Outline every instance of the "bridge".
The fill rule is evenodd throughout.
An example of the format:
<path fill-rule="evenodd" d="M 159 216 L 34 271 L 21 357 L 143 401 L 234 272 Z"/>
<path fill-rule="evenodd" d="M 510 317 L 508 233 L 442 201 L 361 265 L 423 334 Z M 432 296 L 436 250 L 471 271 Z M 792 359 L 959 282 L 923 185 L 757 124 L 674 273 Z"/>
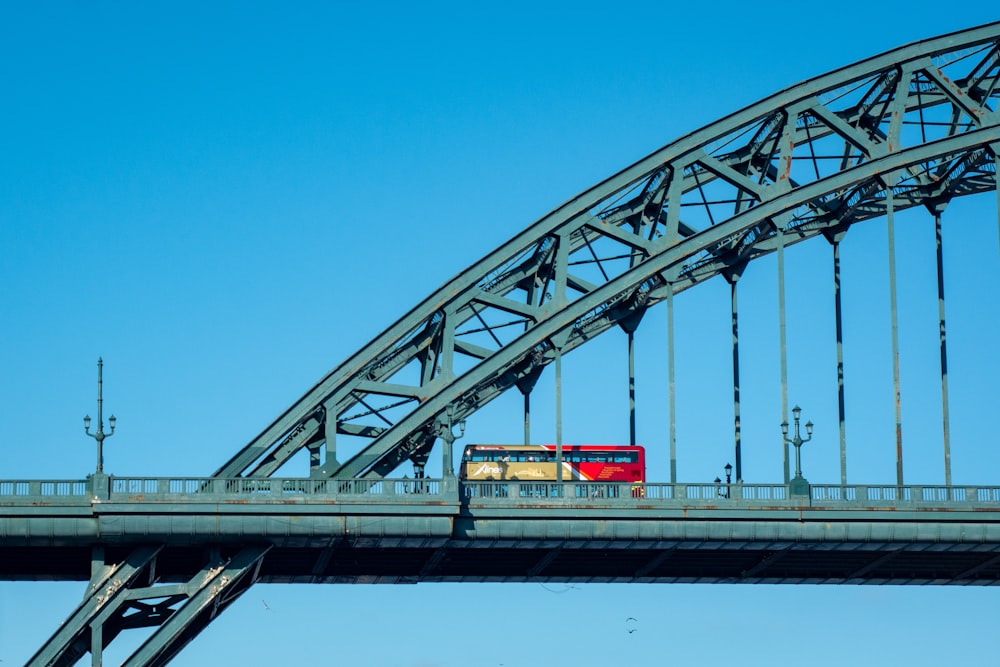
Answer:
<path fill-rule="evenodd" d="M 129 629 L 156 628 L 125 665 L 164 665 L 255 582 L 406 583 L 453 581 L 996 584 L 1000 578 L 1000 485 L 954 483 L 951 459 L 943 222 L 955 201 L 970 195 L 994 196 L 1000 149 L 1000 23 L 911 44 L 799 84 L 679 139 L 567 202 L 469 267 L 336 367 L 208 477 L 130 477 L 105 474 L 100 449 L 105 436 L 98 380 L 97 470 L 85 480 L 0 480 L 0 579 L 87 581 L 85 598 L 28 664 L 70 666 L 87 654 L 98 665 L 107 646 Z M 455 446 L 477 415 L 503 396 L 518 396 L 525 443 L 530 441 L 541 380 L 552 379 L 556 456 L 562 456 L 563 358 L 613 330 L 625 332 L 630 442 L 637 443 L 635 335 L 657 305 L 666 311 L 667 393 L 661 456 L 666 476 L 640 485 L 586 482 L 464 481 L 457 478 Z M 888 231 L 887 273 L 895 403 L 894 476 L 880 484 L 857 484 L 849 473 L 846 404 L 851 385 L 844 369 L 840 244 L 879 220 Z M 911 209 L 924 211 L 934 222 L 940 370 L 942 483 L 914 483 L 907 471 L 901 412 L 895 226 Z M 692 482 L 679 479 L 674 299 L 688 300 L 722 280 L 729 288 L 731 349 L 731 441 L 723 455 L 733 464 L 731 476 Z M 820 484 L 802 463 L 799 411 L 789 409 L 785 253 L 797 245 L 829 247 L 839 446 L 836 478 Z M 750 482 L 749 440 L 744 438 L 748 396 L 738 292 L 749 271 L 773 261 L 777 296 L 775 331 L 783 432 L 770 450 L 777 474 L 773 483 Z"/>

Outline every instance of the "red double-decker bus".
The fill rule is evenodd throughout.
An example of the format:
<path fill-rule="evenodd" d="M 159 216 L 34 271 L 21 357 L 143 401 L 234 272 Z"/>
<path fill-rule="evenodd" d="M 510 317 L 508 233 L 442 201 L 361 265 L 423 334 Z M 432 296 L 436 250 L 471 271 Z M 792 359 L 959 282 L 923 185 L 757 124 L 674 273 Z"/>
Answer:
<path fill-rule="evenodd" d="M 557 480 L 556 446 L 551 444 L 535 445 L 492 445 L 479 444 L 466 446 L 463 454 L 460 473 L 460 479 L 474 481 L 499 481 L 544 482 Z M 644 449 L 640 446 L 594 445 L 563 445 L 562 450 L 563 480 L 568 481 L 597 482 L 625 482 L 639 484 L 645 482 L 645 462 Z"/>

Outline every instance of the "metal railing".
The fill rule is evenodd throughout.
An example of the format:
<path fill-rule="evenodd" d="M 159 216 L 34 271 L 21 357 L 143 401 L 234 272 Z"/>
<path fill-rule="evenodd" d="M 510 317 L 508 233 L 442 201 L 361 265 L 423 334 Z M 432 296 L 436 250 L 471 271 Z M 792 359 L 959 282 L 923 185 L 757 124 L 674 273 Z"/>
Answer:
<path fill-rule="evenodd" d="M 566 499 L 633 506 L 670 505 L 726 506 L 735 503 L 745 506 L 795 505 L 877 507 L 903 504 L 945 506 L 968 504 L 1000 506 L 1000 486 L 880 485 L 810 485 L 808 496 L 792 496 L 788 486 L 781 484 L 697 483 L 692 484 L 577 482 L 466 481 L 458 484 L 462 501 L 495 503 L 514 502 L 520 504 L 543 500 Z M 292 500 L 400 502 L 455 499 L 454 491 L 441 479 L 366 479 L 256 478 L 124 477 L 106 476 L 99 480 L 0 480 L 0 503 L 7 505 L 28 504 L 32 502 L 86 504 L 95 500 L 121 502 L 191 501 L 248 499 L 253 501 Z"/>
<path fill-rule="evenodd" d="M 699 504 L 717 504 L 728 500 L 759 501 L 773 502 L 786 500 L 789 496 L 786 485 L 763 485 L 699 483 L 691 484 L 579 482 L 564 482 L 561 488 L 557 483 L 519 482 L 466 481 L 461 484 L 464 498 L 559 498 L 605 500 L 623 500 L 632 503 L 661 502 L 686 502 L 693 501 Z"/>
<path fill-rule="evenodd" d="M 555 483 L 504 481 L 465 481 L 461 486 L 463 498 L 491 502 L 505 499 L 556 498 L 579 500 L 603 500 L 633 504 L 674 503 L 724 507 L 728 502 L 744 505 L 848 505 L 874 507 L 898 504 L 921 505 L 1000 504 L 1000 487 L 962 486 L 827 485 L 811 485 L 809 496 L 797 496 L 790 493 L 790 487 L 783 484 L 698 483 L 688 484 L 642 483 L 589 483 L 565 482 L 561 487 Z"/>
<path fill-rule="evenodd" d="M 275 499 L 288 500 L 294 498 L 384 499 L 398 496 L 411 497 L 440 497 L 442 493 L 441 479 L 387 479 L 373 480 L 359 479 L 337 480 L 330 479 L 222 478 L 189 478 L 121 477 L 108 476 L 96 484 L 93 477 L 86 480 L 0 480 L 0 503 L 6 504 L 37 501 L 46 502 L 66 501 L 80 503 L 88 503 L 95 499 L 118 502 L 154 502 L 158 500 L 182 501 L 187 500 L 198 501 L 210 498 L 214 500 L 253 498 L 259 500 Z"/>
<path fill-rule="evenodd" d="M 15 497 L 88 497 L 88 481 L 48 480 L 0 480 L 0 498 Z"/>
<path fill-rule="evenodd" d="M 1000 503 L 1000 487 L 919 485 L 915 486 L 873 485 L 851 485 L 847 486 L 821 485 L 811 485 L 810 489 L 812 501 L 835 503 L 843 502 L 878 505 L 889 503 L 929 503 L 933 504 L 964 503 Z"/>
<path fill-rule="evenodd" d="M 110 481 L 110 499 L 134 498 L 153 499 L 160 497 L 193 496 L 247 496 L 256 497 L 265 496 L 300 497 L 323 496 L 384 496 L 407 495 L 441 495 L 441 480 L 427 479 L 381 479 L 377 480 L 357 479 L 338 480 L 332 479 L 222 478 L 124 478 L 112 477 Z"/>

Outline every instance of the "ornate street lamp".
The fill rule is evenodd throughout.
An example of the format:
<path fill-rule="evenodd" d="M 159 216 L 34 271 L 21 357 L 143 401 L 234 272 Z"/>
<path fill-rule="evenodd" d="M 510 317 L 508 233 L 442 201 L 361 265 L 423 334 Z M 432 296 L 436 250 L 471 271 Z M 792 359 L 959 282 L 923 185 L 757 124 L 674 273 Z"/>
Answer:
<path fill-rule="evenodd" d="M 456 422 L 454 414 L 454 406 L 449 405 L 445 412 L 443 419 L 438 420 L 438 435 L 443 441 L 443 457 L 442 461 L 443 477 L 447 479 L 454 477 L 453 454 L 452 448 L 455 441 L 463 437 L 466 429 L 466 422 L 464 418 L 460 419 Z M 458 434 L 455 433 L 455 426 L 458 430 Z"/>
<path fill-rule="evenodd" d="M 784 441 L 793 445 L 795 449 L 795 476 L 789 483 L 790 495 L 809 495 L 809 483 L 802 475 L 800 449 L 802 444 L 811 440 L 813 428 L 813 423 L 810 421 L 805 424 L 807 437 L 803 439 L 800 435 L 800 424 L 801 408 L 796 405 L 792 410 L 794 422 L 794 437 L 788 438 L 789 426 L 788 422 L 782 422 L 781 427 Z"/>
<path fill-rule="evenodd" d="M 731 475 L 734 467 L 730 464 L 728 462 L 724 468 L 726 480 L 725 483 L 725 487 L 722 486 L 722 480 L 718 477 L 715 478 L 714 483 L 716 484 L 718 497 L 729 499 L 731 496 Z"/>
<path fill-rule="evenodd" d="M 102 405 L 102 373 L 103 361 L 99 356 L 98 363 L 98 383 L 97 416 L 98 423 L 96 433 L 90 433 L 91 419 L 89 415 L 84 416 L 85 433 L 96 440 L 97 444 L 97 465 L 96 472 L 103 475 L 103 442 L 105 438 L 111 437 L 114 433 L 116 425 L 116 418 L 113 414 L 109 417 L 110 433 L 104 433 L 103 428 Z"/>

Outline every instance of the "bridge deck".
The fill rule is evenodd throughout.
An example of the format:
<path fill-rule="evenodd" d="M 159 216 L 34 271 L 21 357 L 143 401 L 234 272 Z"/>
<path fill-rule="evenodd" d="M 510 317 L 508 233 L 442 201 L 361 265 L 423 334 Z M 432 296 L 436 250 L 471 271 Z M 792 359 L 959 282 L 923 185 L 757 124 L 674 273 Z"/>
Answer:
<path fill-rule="evenodd" d="M 436 480 L 164 479 L 107 478 L 99 481 L 0 481 L 0 580 L 87 580 L 91 574 L 93 546 L 104 547 L 108 562 L 118 562 L 140 544 L 165 544 L 157 560 L 156 575 L 159 582 L 186 581 L 203 565 L 208 548 L 234 551 L 254 541 L 272 546 L 261 566 L 259 582 L 408 583 L 439 581 L 479 581 L 992 584 L 1000 583 L 1000 487 L 886 487 L 882 486 L 812 487 L 808 496 L 792 496 L 784 485 L 664 485 L 564 484 L 561 497 L 554 484 L 484 483 L 461 485 Z"/>

